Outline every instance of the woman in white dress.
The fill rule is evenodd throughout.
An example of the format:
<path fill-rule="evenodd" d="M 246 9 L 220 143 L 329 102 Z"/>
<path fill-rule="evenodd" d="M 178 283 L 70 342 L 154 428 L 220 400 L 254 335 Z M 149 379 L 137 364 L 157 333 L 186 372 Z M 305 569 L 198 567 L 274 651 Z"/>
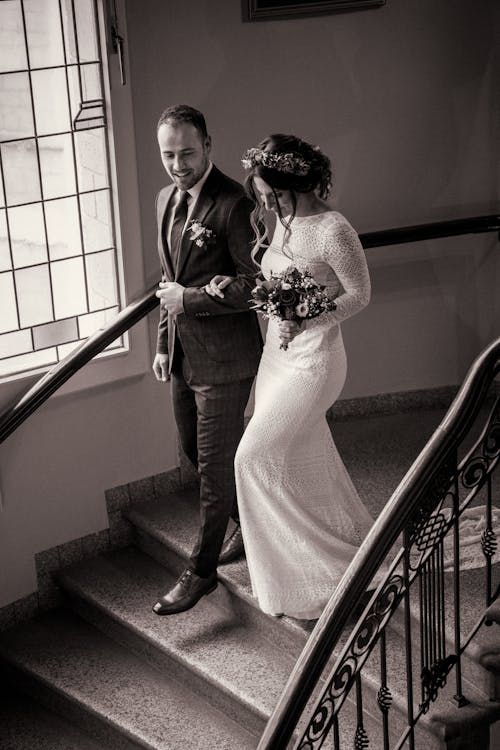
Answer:
<path fill-rule="evenodd" d="M 243 163 L 248 172 L 246 187 L 256 203 L 253 218 L 256 240 L 254 254 L 266 244 L 262 220 L 266 211 L 273 211 L 278 219 L 274 235 L 261 260 L 261 272 L 266 279 L 292 265 L 303 271 L 307 269 L 335 300 L 337 309 L 301 323 L 269 320 L 266 341 L 256 380 L 254 413 L 243 436 L 235 457 L 235 473 L 241 526 L 253 592 L 263 610 L 271 615 L 286 615 L 310 620 L 318 617 L 374 521 L 360 500 L 335 446 L 326 419 L 326 411 L 340 395 L 346 378 L 346 356 L 339 323 L 362 310 L 370 300 L 370 282 L 365 256 L 357 234 L 346 219 L 325 202 L 331 183 L 330 160 L 318 149 L 293 136 L 272 135 L 246 153 Z M 215 277 L 207 291 L 221 296 L 228 277 Z"/>

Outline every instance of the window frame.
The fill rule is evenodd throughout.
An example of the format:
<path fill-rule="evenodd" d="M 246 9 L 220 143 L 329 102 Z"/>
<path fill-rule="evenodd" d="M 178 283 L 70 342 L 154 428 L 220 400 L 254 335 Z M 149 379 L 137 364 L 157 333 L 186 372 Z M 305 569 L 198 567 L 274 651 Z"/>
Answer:
<path fill-rule="evenodd" d="M 133 121 L 133 109 L 130 84 L 122 85 L 119 56 L 114 52 L 110 33 L 111 21 L 107 0 L 96 0 L 100 41 L 109 155 L 110 194 L 114 219 L 119 296 L 121 309 L 146 290 L 146 283 L 143 258 L 136 155 Z M 150 368 L 150 351 L 148 323 L 146 318 L 134 326 L 123 338 L 123 348 L 105 352 L 90 362 L 54 393 L 53 397 L 86 390 L 96 386 L 145 374 Z M 4 376 L 0 379 L 1 401 L 5 402 L 32 386 L 39 378 L 49 371 L 51 367 L 42 367 L 30 371 Z M 125 0 L 115 0 L 116 13 L 120 20 L 120 33 L 126 38 Z M 123 62 L 126 81 L 130 81 L 127 54 Z M 127 129 L 115 127 L 115 123 L 131 124 Z"/>

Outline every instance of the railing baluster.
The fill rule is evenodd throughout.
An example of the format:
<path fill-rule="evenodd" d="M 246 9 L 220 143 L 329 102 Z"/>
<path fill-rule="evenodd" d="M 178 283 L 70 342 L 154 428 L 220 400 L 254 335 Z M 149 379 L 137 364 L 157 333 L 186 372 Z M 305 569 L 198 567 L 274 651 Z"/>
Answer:
<path fill-rule="evenodd" d="M 369 746 L 369 740 L 363 724 L 363 712 L 362 689 L 361 673 L 357 672 L 355 680 L 356 690 L 357 724 L 354 743 L 354 750 L 366 750 Z"/>
<path fill-rule="evenodd" d="M 404 585 L 404 620 L 405 640 L 406 662 L 407 690 L 407 706 L 408 724 L 410 731 L 408 739 L 410 750 L 415 750 L 414 735 L 413 685 L 412 653 L 411 638 L 411 620 L 410 597 L 410 585 L 409 576 L 410 562 L 409 558 L 411 542 L 407 531 L 404 535 L 403 579 Z"/>
<path fill-rule="evenodd" d="M 333 746 L 334 750 L 340 750 L 339 722 L 338 716 L 337 713 L 334 717 L 332 726 L 333 730 Z"/>
<path fill-rule="evenodd" d="M 455 668 L 456 688 L 456 693 L 453 698 L 459 708 L 465 705 L 469 702 L 464 696 L 462 690 L 461 651 L 461 623 L 460 600 L 460 539 L 459 524 L 460 518 L 459 513 L 460 505 L 459 501 L 458 478 L 458 474 L 455 473 L 454 480 L 453 503 L 453 512 L 454 522 L 453 527 L 454 543 L 453 547 L 454 553 L 454 641 L 456 660 Z M 455 450 L 455 455 L 456 465 L 458 465 L 457 454 Z"/>
<path fill-rule="evenodd" d="M 382 713 L 383 745 L 383 750 L 389 750 L 389 729 L 388 714 L 392 701 L 392 696 L 387 684 L 387 667 L 386 632 L 384 628 L 381 633 L 380 640 L 380 659 L 381 681 L 381 687 L 378 693 L 377 699 L 379 707 Z"/>
<path fill-rule="evenodd" d="M 489 546 L 488 542 L 493 534 L 492 527 L 492 475 L 488 473 L 486 486 L 487 492 L 486 515 L 487 513 L 486 524 L 486 529 L 481 541 L 483 550 L 486 560 L 486 605 L 487 607 L 491 604 L 492 588 L 492 552 L 494 551 L 494 547 Z"/>

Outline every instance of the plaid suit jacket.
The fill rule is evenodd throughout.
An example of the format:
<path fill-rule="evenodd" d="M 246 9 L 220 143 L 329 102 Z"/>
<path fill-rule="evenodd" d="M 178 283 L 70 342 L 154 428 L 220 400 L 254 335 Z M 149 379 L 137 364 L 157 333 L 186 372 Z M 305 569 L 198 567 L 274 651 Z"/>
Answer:
<path fill-rule="evenodd" d="M 183 235 L 176 269 L 174 270 L 166 237 L 166 221 L 170 201 L 177 191 L 174 185 L 167 186 L 159 192 L 156 203 L 158 230 L 158 247 L 164 280 L 174 280 L 185 287 L 183 299 L 184 313 L 174 316 L 161 309 L 156 351 L 169 355 L 169 372 L 172 366 L 177 331 L 186 358 L 189 372 L 188 381 L 194 384 L 213 385 L 241 380 L 255 376 L 262 351 L 262 339 L 256 314 L 249 310 L 250 292 L 254 285 L 257 269 L 250 256 L 253 234 L 249 221 L 252 204 L 245 194 L 242 186 L 225 175 L 213 166 L 203 186 Z M 216 273 L 232 276 L 236 279 L 224 291 L 225 299 L 215 299 L 204 292 L 204 287 Z M 189 227 L 194 220 L 213 233 L 198 245 L 193 238 Z"/>

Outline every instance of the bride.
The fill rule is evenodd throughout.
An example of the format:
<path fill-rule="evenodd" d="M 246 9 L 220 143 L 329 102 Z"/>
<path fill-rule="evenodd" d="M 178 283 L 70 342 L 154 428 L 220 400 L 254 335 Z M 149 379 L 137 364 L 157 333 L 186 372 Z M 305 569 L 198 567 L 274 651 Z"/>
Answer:
<path fill-rule="evenodd" d="M 246 153 L 242 163 L 247 171 L 246 187 L 255 204 L 252 221 L 256 236 L 254 256 L 265 247 L 268 232 L 262 230 L 265 211 L 272 211 L 277 217 L 275 232 L 261 259 L 261 272 L 266 279 L 292 265 L 309 272 L 335 301 L 336 310 L 302 322 L 269 320 L 266 341 L 256 380 L 254 412 L 238 448 L 234 463 L 241 527 L 253 592 L 264 612 L 278 616 L 282 614 L 305 619 L 318 618 L 374 520 L 363 505 L 337 451 L 326 420 L 326 412 L 342 391 L 346 376 L 346 358 L 340 323 L 363 309 L 370 300 L 370 282 L 365 256 L 357 234 L 345 217 L 325 203 L 331 186 L 331 162 L 319 149 L 291 135 L 271 135 Z M 230 277 L 216 276 L 205 291 L 221 297 Z"/>

